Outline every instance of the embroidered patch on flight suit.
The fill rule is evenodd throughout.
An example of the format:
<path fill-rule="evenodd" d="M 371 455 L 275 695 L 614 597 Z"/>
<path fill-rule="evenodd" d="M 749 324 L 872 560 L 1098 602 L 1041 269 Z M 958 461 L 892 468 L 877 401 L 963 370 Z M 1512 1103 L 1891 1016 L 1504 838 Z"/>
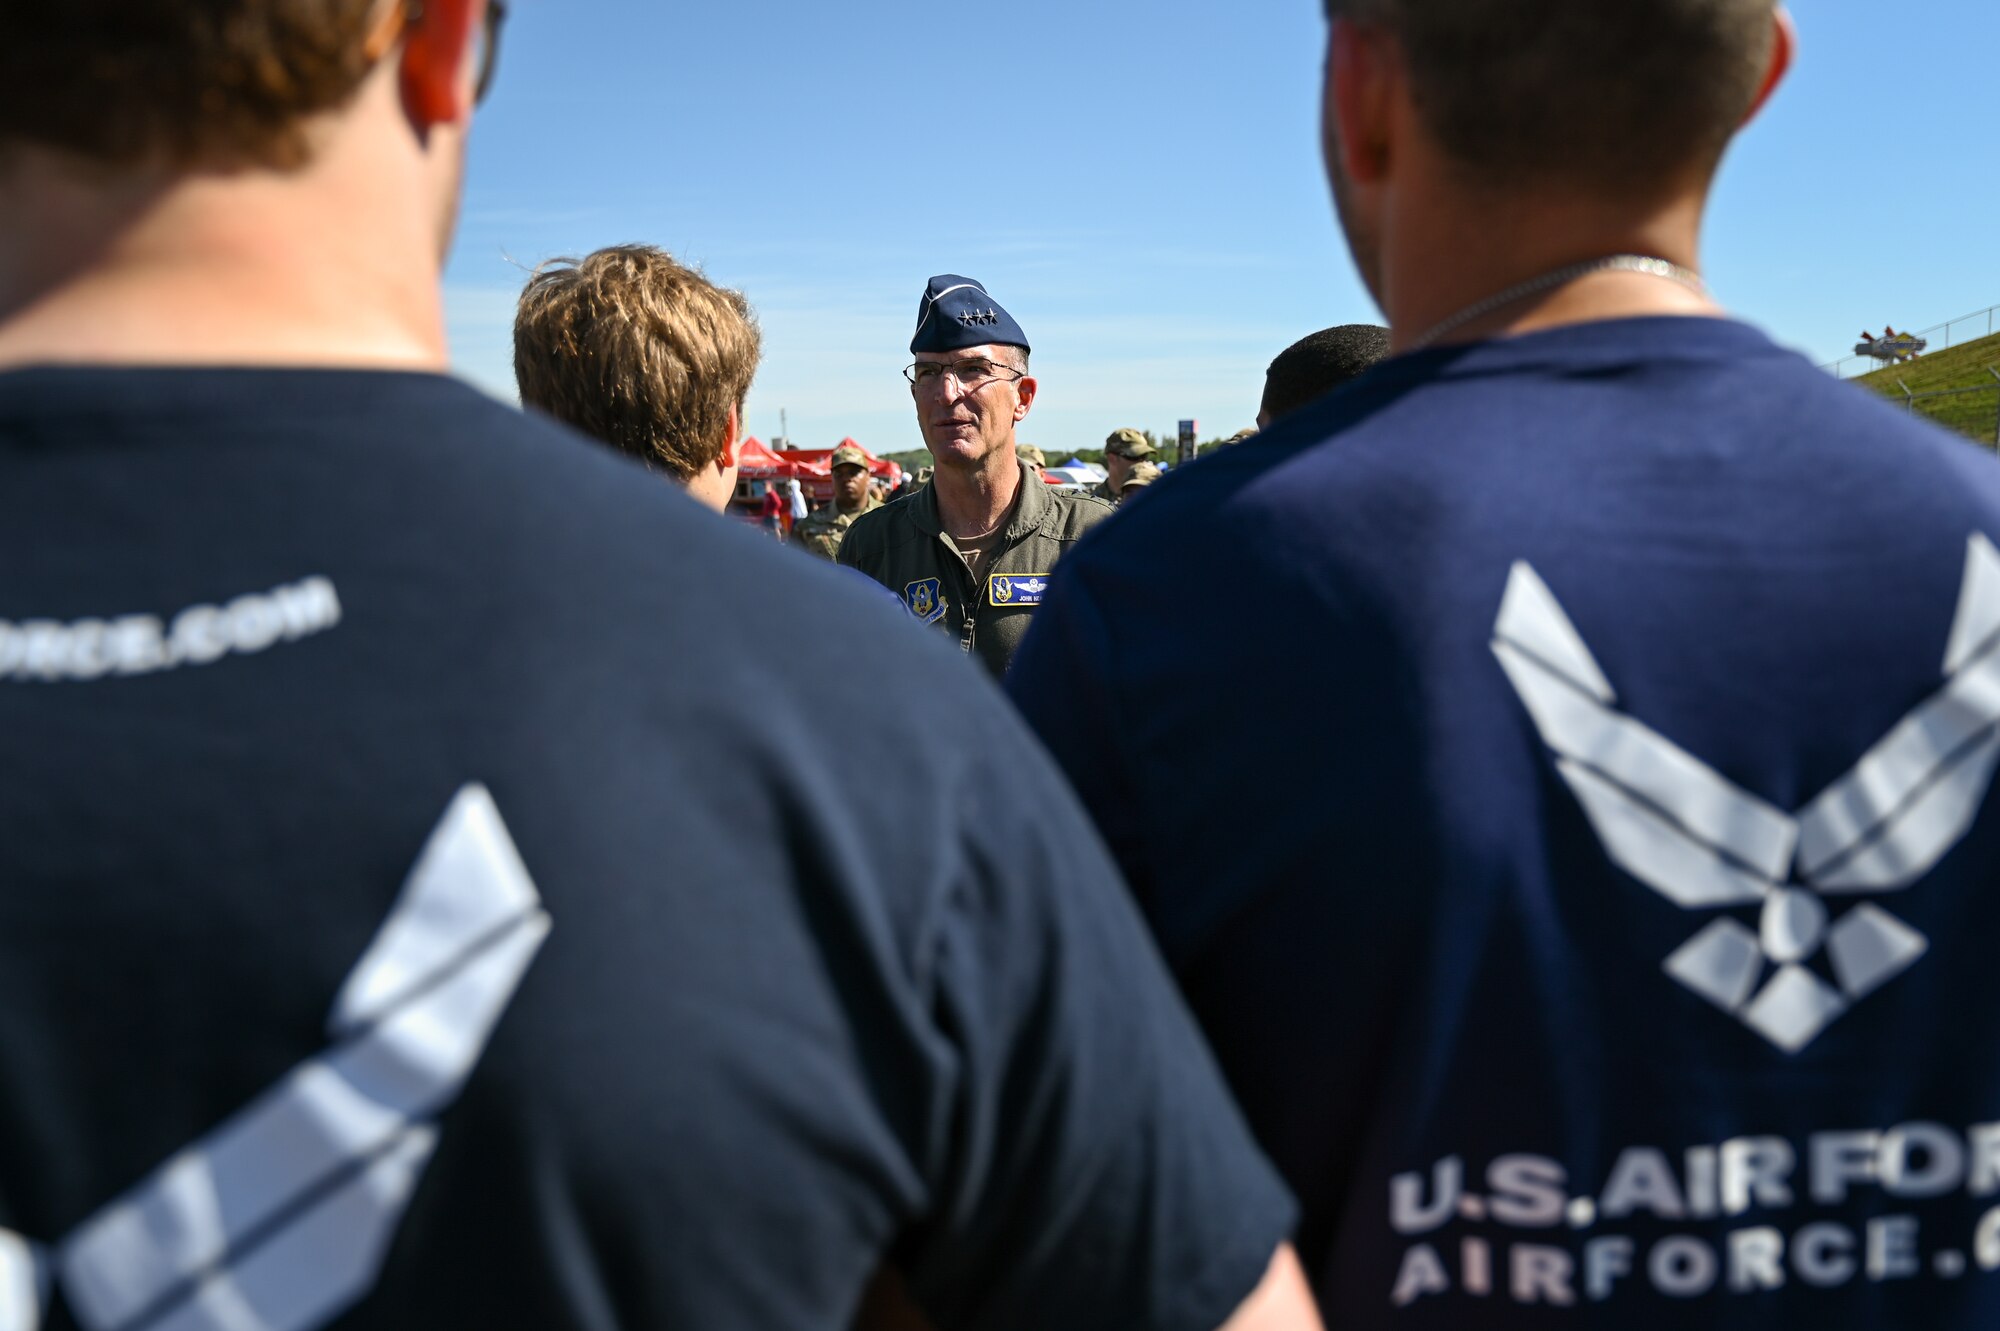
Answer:
<path fill-rule="evenodd" d="M 925 624 L 937 622 L 944 615 L 946 608 L 942 595 L 941 579 L 933 578 L 910 583 L 905 587 L 904 600 L 910 613 Z"/>
<path fill-rule="evenodd" d="M 997 607 L 1028 607 L 1039 606 L 1049 585 L 1046 574 L 996 575 L 989 578 L 989 597 L 991 604 Z"/>

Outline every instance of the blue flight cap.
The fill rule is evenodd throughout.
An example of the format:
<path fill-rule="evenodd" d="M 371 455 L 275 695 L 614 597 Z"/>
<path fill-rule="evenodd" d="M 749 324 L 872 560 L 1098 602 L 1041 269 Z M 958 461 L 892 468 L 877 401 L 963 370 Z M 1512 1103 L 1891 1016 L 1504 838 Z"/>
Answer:
<path fill-rule="evenodd" d="M 989 296 L 981 284 L 963 276 L 947 274 L 931 278 L 920 306 L 918 326 L 910 347 L 911 353 L 944 353 L 987 345 L 1011 345 L 1030 350 L 1026 335 L 1011 315 Z"/>

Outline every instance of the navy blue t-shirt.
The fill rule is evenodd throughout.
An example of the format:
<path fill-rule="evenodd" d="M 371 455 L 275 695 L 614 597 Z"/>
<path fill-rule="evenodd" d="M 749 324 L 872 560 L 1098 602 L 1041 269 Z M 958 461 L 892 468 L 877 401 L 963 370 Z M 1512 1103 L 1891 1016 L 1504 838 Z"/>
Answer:
<path fill-rule="evenodd" d="M 242 1327 L 845 1328 L 877 1268 L 892 1262 L 941 1327 L 1214 1327 L 1254 1288 L 1291 1224 L 1292 1204 L 1254 1147 L 1094 833 L 993 686 L 845 576 L 737 529 L 610 453 L 439 377 L 390 373 L 48 369 L 0 375 L 0 1231 L 0 1308 L 49 1291 L 48 1326 L 133 1331 Z M 882 700 L 921 700 L 936 725 L 878 727 Z"/>
<path fill-rule="evenodd" d="M 1986 1328 L 2000 1324 L 2000 993 L 1986 948 L 2000 933 L 2000 823 L 1988 806 L 2000 730 L 2000 468 L 1982 452 L 1822 374 L 1744 325 L 1702 318 L 1591 325 L 1402 357 L 1249 444 L 1166 480 L 1064 563 L 1009 684 L 1107 833 L 1253 1124 L 1305 1205 L 1301 1244 L 1334 1325 L 1427 1328 L 1607 1326 Z"/>

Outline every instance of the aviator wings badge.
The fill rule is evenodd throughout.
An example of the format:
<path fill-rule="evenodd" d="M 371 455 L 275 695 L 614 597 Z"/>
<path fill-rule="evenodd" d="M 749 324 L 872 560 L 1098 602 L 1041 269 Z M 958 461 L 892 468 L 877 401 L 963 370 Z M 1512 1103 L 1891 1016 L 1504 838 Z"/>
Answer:
<path fill-rule="evenodd" d="M 1555 597 L 1528 563 L 1514 565 L 1492 647 L 1612 861 L 1684 910 L 1762 907 L 1757 931 L 1728 915 L 1708 925 L 1664 963 L 1668 974 L 1790 1054 L 1800 1052 L 1857 1003 L 1916 964 L 1930 946 L 1924 935 L 1877 904 L 1861 904 L 1833 918 L 1843 901 L 1861 895 L 1900 893 L 1922 879 L 1968 834 L 1991 788 L 2000 751 L 2000 552 L 1982 535 L 1972 536 L 1942 687 L 1803 811 L 1789 815 L 1751 794 L 1619 709 L 1617 696 Z M 1823 952 L 1835 985 L 1810 969 Z"/>

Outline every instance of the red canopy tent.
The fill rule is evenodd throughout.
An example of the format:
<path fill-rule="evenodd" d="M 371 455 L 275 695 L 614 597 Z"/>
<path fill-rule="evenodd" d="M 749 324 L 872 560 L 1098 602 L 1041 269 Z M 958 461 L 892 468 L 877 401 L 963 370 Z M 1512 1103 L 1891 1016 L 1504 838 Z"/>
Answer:
<path fill-rule="evenodd" d="M 758 479 L 780 478 L 789 479 L 798 474 L 790 469 L 791 463 L 753 436 L 743 440 L 739 446 L 739 473 L 743 478 Z"/>
<path fill-rule="evenodd" d="M 800 480 L 803 489 L 811 499 L 821 502 L 831 502 L 833 495 L 831 472 L 831 459 L 835 449 L 822 450 L 784 450 L 772 455 L 792 465 L 796 470 L 783 474 Z M 877 458 L 851 438 L 846 438 L 837 447 L 860 447 L 867 457 L 870 474 L 888 481 L 893 486 L 899 484 L 902 478 L 902 468 L 894 462 Z"/>

